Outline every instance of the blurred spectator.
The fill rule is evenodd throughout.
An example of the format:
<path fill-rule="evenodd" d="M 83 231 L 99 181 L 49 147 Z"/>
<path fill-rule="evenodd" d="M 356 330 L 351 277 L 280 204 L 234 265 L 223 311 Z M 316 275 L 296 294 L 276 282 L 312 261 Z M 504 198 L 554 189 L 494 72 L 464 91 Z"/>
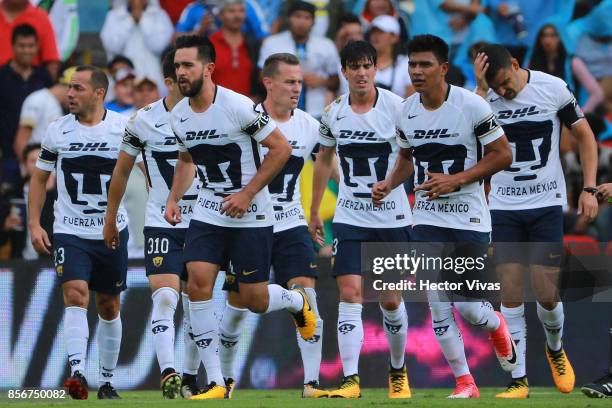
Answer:
<path fill-rule="evenodd" d="M 346 44 L 351 41 L 355 41 L 364 40 L 364 32 L 363 32 L 360 19 L 355 15 L 351 13 L 345 13 L 340 18 L 338 25 L 338 30 L 336 34 L 335 42 L 336 48 L 339 54 Z M 348 84 L 342 73 L 342 68 L 339 60 L 337 66 L 339 81 L 339 86 L 337 94 L 341 95 L 348 92 Z M 331 94 L 331 98 L 327 99 L 332 99 L 335 95 Z"/>
<path fill-rule="evenodd" d="M 134 86 L 134 101 L 136 109 L 140 109 L 160 99 L 160 94 L 157 85 L 154 81 L 146 77 L 136 79 Z"/>
<path fill-rule="evenodd" d="M 449 43 L 449 59 L 452 60 L 458 48 L 467 37 L 469 25 L 474 18 L 485 11 L 485 9 L 481 4 L 481 0 L 444 0 L 440 6 L 440 8 L 448 14 L 448 24 L 453 32 L 453 36 Z"/>
<path fill-rule="evenodd" d="M 163 51 L 170 43 L 173 32 L 173 26 L 167 14 L 159 6 L 157 0 L 128 0 L 126 4 L 118 0 L 107 14 L 100 36 L 109 60 L 118 55 L 129 55 L 134 64 L 134 68 L 138 76 L 145 76 L 154 80 L 159 87 L 163 87 L 163 77 L 161 71 L 160 56 Z"/>
<path fill-rule="evenodd" d="M 77 0 L 32 0 L 32 4 L 47 12 L 52 24 L 55 34 L 56 43 L 61 61 L 66 61 L 72 54 L 77 44 L 79 36 L 79 27 L 78 4 Z"/>
<path fill-rule="evenodd" d="M 176 26 L 176 35 L 189 34 L 202 35 L 207 36 L 217 31 L 222 23 L 217 19 L 219 13 L 220 7 L 227 3 L 232 3 L 232 0 L 219 0 L 215 2 L 195 1 L 188 5 L 183 12 Z M 244 0 L 246 17 L 242 29 L 246 36 L 261 40 L 270 34 L 270 28 L 265 18 L 265 14 L 255 0 Z"/>
<path fill-rule="evenodd" d="M 19 127 L 13 146 L 16 157 L 22 157 L 24 149 L 28 145 L 41 143 L 44 135 L 49 124 L 58 118 L 62 116 L 67 109 L 68 104 L 67 93 L 70 80 L 76 68 L 72 67 L 65 70 L 57 83 L 49 88 L 44 88 L 34 92 L 27 96 L 22 105 L 19 123 Z"/>
<path fill-rule="evenodd" d="M 115 83 L 113 89 L 115 97 L 114 100 L 105 104 L 106 109 L 124 114 L 130 117 L 135 110 L 134 103 L 134 83 L 135 75 L 132 70 L 121 68 L 116 72 L 115 79 Z"/>
<path fill-rule="evenodd" d="M 335 36 L 335 43 L 338 54 L 349 41 L 356 41 L 364 39 L 364 35 L 360 20 L 357 16 L 351 13 L 346 13 L 341 15 L 338 21 L 338 29 Z"/>
<path fill-rule="evenodd" d="M 299 108 L 306 111 L 316 118 L 320 118 L 323 110 L 327 103 L 327 89 L 335 92 L 338 87 L 338 74 L 339 56 L 333 42 L 327 38 L 310 35 L 314 22 L 315 8 L 312 4 L 300 1 L 292 4 L 289 14 L 289 30 L 280 33 L 269 37 L 263 42 L 257 66 L 261 69 L 267 57 L 274 53 L 285 52 L 293 53 L 300 59 L 304 73 L 304 85 L 298 104 Z"/>
<path fill-rule="evenodd" d="M 3 0 L 0 4 L 0 65 L 6 64 L 13 56 L 11 45 L 12 33 L 15 27 L 23 24 L 27 24 L 33 27 L 37 35 L 38 41 L 38 48 L 33 63 L 35 65 L 43 64 L 47 66 L 52 77 L 56 78 L 59 67 L 59 56 L 53 28 L 50 20 L 45 12 L 29 3 L 29 0 Z"/>
<path fill-rule="evenodd" d="M 582 110 L 586 113 L 592 112 L 602 102 L 604 97 L 602 89 L 594 78 L 590 73 L 584 62 L 578 56 L 570 59 L 560 37 L 557 28 L 552 24 L 545 24 L 539 31 L 537 35 L 535 44 L 529 62 L 529 69 L 541 71 L 559 77 L 569 84 L 573 91 L 578 94 L 576 84 L 588 92 L 588 100 L 582 106 Z M 575 85 L 574 76 L 578 81 Z"/>
<path fill-rule="evenodd" d="M 217 84 L 247 96 L 255 95 L 254 87 L 258 82 L 255 67 L 260 44 L 254 39 L 249 37 L 242 33 L 241 28 L 245 20 L 245 5 L 243 1 L 236 0 L 232 1 L 225 1 L 220 5 L 219 16 L 221 23 L 221 29 L 209 37 L 215 48 L 216 54 L 215 70 L 212 75 L 213 81 Z"/>
<path fill-rule="evenodd" d="M 369 31 L 371 23 L 376 17 L 383 15 L 388 15 L 397 19 L 400 27 L 400 40 L 401 44 L 406 44 L 408 37 L 407 24 L 400 14 L 396 0 L 367 0 L 358 12 L 362 22 L 365 32 Z M 358 3 L 355 7 L 359 7 Z"/>
<path fill-rule="evenodd" d="M 29 239 L 27 224 L 27 201 L 29 180 L 35 166 L 41 148 L 40 144 L 33 144 L 26 147 L 20 159 L 24 162 L 25 173 L 16 189 L 7 194 L 0 193 L 0 229 L 2 233 L 0 237 L 0 247 L 10 242 L 10 258 L 38 259 L 38 255 L 34 250 Z M 53 205 L 56 196 L 55 177 L 50 177 L 47 184 L 47 196 L 41 214 L 41 222 L 44 229 L 49 232 L 49 237 L 52 237 L 53 213 Z"/>
<path fill-rule="evenodd" d="M 578 42 L 575 55 L 583 61 L 585 66 L 593 77 L 597 80 L 603 91 L 604 95 L 605 110 L 606 114 L 612 113 L 612 32 L 612 28 L 610 26 L 608 35 L 601 33 L 601 36 L 588 33 L 584 33 Z M 612 26 L 612 22 L 608 24 Z"/>
<path fill-rule="evenodd" d="M 338 28 L 338 22 L 340 17 L 344 12 L 344 5 L 342 0 L 304 0 L 315 6 L 315 21 L 310 35 L 322 36 L 326 36 L 331 39 L 333 39 Z M 293 3 L 300 0 L 289 0 L 285 2 L 283 15 L 288 15 L 288 10 L 290 10 Z"/>
<path fill-rule="evenodd" d="M 41 66 L 35 66 L 34 62 L 38 53 L 38 37 L 34 27 L 24 24 L 14 28 L 12 35 L 12 49 L 13 59 L 8 63 L 0 67 L 0 130 L 0 190 L 16 185 L 19 179 L 19 169 L 18 160 L 14 153 L 13 148 L 14 139 L 18 128 L 20 111 L 25 98 L 34 91 L 52 86 L 52 81 L 48 70 Z"/>
<path fill-rule="evenodd" d="M 134 66 L 131 60 L 123 55 L 116 55 L 107 65 L 107 76 L 109 80 L 109 86 L 108 91 L 105 97 L 105 101 L 109 102 L 115 99 L 114 91 L 115 79 L 116 74 L 119 69 L 123 68 L 134 71 Z"/>
<path fill-rule="evenodd" d="M 548 0 L 544 1 L 528 0 L 489 0 L 488 8 L 495 27 L 498 42 L 505 46 L 518 61 L 522 65 L 528 47 L 535 42 L 537 32 L 546 19 L 557 19 L 561 24 L 565 17 L 570 18 L 573 8 L 567 0 Z M 564 18 L 557 17 L 562 14 Z"/>
<path fill-rule="evenodd" d="M 283 0 L 255 0 L 255 1 L 261 10 L 264 10 L 264 18 L 267 24 L 270 28 L 270 33 L 275 33 L 279 32 L 280 22 L 279 16 L 280 18 L 281 11 L 283 4 Z"/>
<path fill-rule="evenodd" d="M 370 33 L 370 41 L 377 52 L 377 59 L 376 86 L 389 90 L 398 95 L 404 98 L 415 92 L 408 74 L 408 56 L 399 54 L 399 42 L 400 26 L 398 20 L 388 15 L 382 15 L 377 17 L 372 21 Z"/>
<path fill-rule="evenodd" d="M 160 5 L 166 12 L 170 18 L 173 24 L 177 23 L 183 11 L 186 7 L 193 0 L 160 0 Z"/>

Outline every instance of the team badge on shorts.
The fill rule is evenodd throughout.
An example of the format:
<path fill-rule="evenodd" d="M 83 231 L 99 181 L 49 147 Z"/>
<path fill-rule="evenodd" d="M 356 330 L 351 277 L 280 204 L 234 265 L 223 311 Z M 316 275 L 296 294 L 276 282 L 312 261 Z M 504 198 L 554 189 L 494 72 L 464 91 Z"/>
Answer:
<path fill-rule="evenodd" d="M 160 267 L 162 265 L 163 261 L 163 257 L 159 256 L 158 257 L 154 257 L 152 260 L 154 266 L 156 267 Z"/>
<path fill-rule="evenodd" d="M 56 268 L 56 273 L 58 277 L 61 277 L 63 273 L 63 265 L 57 265 Z"/>
<path fill-rule="evenodd" d="M 235 276 L 231 274 L 227 273 L 229 274 L 226 274 L 225 281 L 228 285 L 230 285 L 234 284 L 235 280 Z"/>

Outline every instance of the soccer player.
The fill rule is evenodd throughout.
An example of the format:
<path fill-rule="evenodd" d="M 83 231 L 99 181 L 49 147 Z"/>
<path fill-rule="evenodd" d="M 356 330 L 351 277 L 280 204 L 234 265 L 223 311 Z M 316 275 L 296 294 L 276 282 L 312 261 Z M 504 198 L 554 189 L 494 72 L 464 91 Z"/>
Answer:
<path fill-rule="evenodd" d="M 207 374 L 209 384 L 206 390 L 192 399 L 224 398 L 226 394 L 218 353 L 219 340 L 218 327 L 212 295 L 214 283 L 220 266 L 229 258 L 236 272 L 241 298 L 249 310 L 260 313 L 283 309 L 290 311 L 303 339 L 311 339 L 315 333 L 316 319 L 303 289 L 286 290 L 279 285 L 268 285 L 273 237 L 273 210 L 267 186 L 284 165 L 291 153 L 291 147 L 267 114 L 256 111 L 248 98 L 212 83 L 211 75 L 214 70 L 215 50 L 209 40 L 196 36 L 182 36 L 176 40 L 175 66 L 180 90 L 186 98 L 179 102 L 171 113 L 171 126 L 178 140 L 179 155 L 171 190 L 167 199 L 165 217 L 172 224 L 179 223 L 183 217 L 177 203 L 191 185 L 196 167 L 203 185 L 199 192 L 185 240 L 184 257 L 188 272 L 189 307 L 194 339 Z M 259 143 L 269 150 L 262 161 Z"/>
<path fill-rule="evenodd" d="M 376 51 L 368 42 L 354 41 L 347 44 L 341 52 L 342 71 L 350 90 L 326 107 L 321 121 L 319 142 L 321 146 L 314 168 L 311 214 L 309 227 L 312 237 L 321 243 L 324 239 L 323 225 L 319 213 L 319 206 L 333 166 L 333 156 L 337 153 L 341 173 L 338 200 L 334 217 L 333 272 L 340 292 L 338 322 L 338 342 L 344 376 L 341 386 L 329 393 L 329 397 L 356 398 L 361 397 L 358 364 L 364 334 L 362 320 L 362 287 L 361 242 L 405 242 L 409 240 L 409 227 L 411 223 L 411 211 L 405 191 L 401 186 L 393 190 L 380 209 L 373 206 L 370 189 L 374 183 L 384 179 L 393 167 L 399 150 L 395 137 L 394 111 L 400 106 L 401 97 L 375 86 L 376 64 Z M 411 398 L 411 393 L 404 359 L 408 323 L 405 305 L 399 292 L 385 292 L 381 297 L 380 307 L 383 315 L 383 325 L 390 347 L 389 398 Z"/>
<path fill-rule="evenodd" d="M 303 287 L 317 319 L 315 335 L 310 340 L 304 340 L 298 333 L 297 338 L 304 369 L 304 386 L 302 396 L 306 398 L 317 398 L 327 396 L 327 392 L 319 389 L 319 375 L 322 347 L 323 322 L 319 314 L 316 300 L 315 281 L 318 275 L 315 255 L 312 241 L 307 226 L 301 202 L 300 187 L 300 174 L 305 163 L 309 158 L 318 140 L 319 122 L 305 112 L 297 108 L 298 99 L 302 90 L 303 76 L 299 61 L 295 55 L 287 53 L 277 53 L 268 57 L 265 61 L 262 73 L 263 83 L 267 92 L 265 101 L 255 109 L 274 120 L 292 148 L 292 154 L 280 172 L 268 186 L 271 195 L 274 213 L 274 234 L 272 246 L 272 264 L 275 282 L 289 288 L 296 284 Z M 233 390 L 234 382 L 233 364 L 239 337 L 242 329 L 242 323 L 248 311 L 242 307 L 234 276 L 229 274 L 224 287 L 228 292 L 228 300 L 220 322 L 220 339 L 221 343 L 220 356 L 223 374 L 229 387 Z"/>
<path fill-rule="evenodd" d="M 171 185 L 178 153 L 175 137 L 170 126 L 170 111 L 183 97 L 179 90 L 174 65 L 174 50 L 165 55 L 162 64 L 165 85 L 168 91 L 167 96 L 139 110 L 127 123 L 122 145 L 110 185 L 106 218 L 103 234 L 107 247 L 116 248 L 120 242 L 119 232 L 114 221 L 132 169 L 138 156 L 142 153 L 149 192 L 145 217 L 145 264 L 152 294 L 153 309 L 151 319 L 151 327 L 155 349 L 161 373 L 161 386 L 163 397 L 173 399 L 180 394 L 186 398 L 198 393 L 196 378 L 200 362 L 196 346 L 189 336 L 192 332 L 188 310 L 188 296 L 184 291 L 181 295 L 184 312 L 184 333 L 185 355 L 183 380 L 175 371 L 174 354 L 174 314 L 178 303 L 181 280 L 186 283 L 187 277 L 182 255 L 185 236 L 198 188 L 195 172 L 192 185 L 178 204 L 183 214 L 182 222 L 172 226 L 164 219 L 165 205 Z"/>
<path fill-rule="evenodd" d="M 522 69 L 504 46 L 494 44 L 484 47 L 475 64 L 478 85 L 477 92 L 490 104 L 512 147 L 513 163 L 492 177 L 489 198 L 493 228 L 492 237 L 494 242 L 528 242 L 539 243 L 529 247 L 528 256 L 521 250 L 501 249 L 495 252 L 495 259 L 502 286 L 502 311 L 518 347 L 517 369 L 512 372 L 512 380 L 506 391 L 496 395 L 501 398 L 528 398 L 529 390 L 526 369 L 526 324 L 523 300 L 524 286 L 523 277 L 525 265 L 529 267 L 532 285 L 537 302 L 537 314 L 543 326 L 546 337 L 545 351 L 556 387 L 565 394 L 573 391 L 575 379 L 574 372 L 562 345 L 564 314 L 558 291 L 563 238 L 563 205 L 567 203 L 565 183 L 559 150 L 561 127 L 566 126 L 578 142 L 583 174 L 584 191 L 581 192 L 578 203 L 578 214 L 583 214 L 589 223 L 596 217 L 598 208 L 596 196 L 597 148 L 594 136 L 575 98 L 563 80 L 542 72 Z"/>
<path fill-rule="evenodd" d="M 50 254 L 51 246 L 47 232 L 40 226 L 40 212 L 45 199 L 46 183 L 52 171 L 56 171 L 58 196 L 54 206 L 53 251 L 56 274 L 61 284 L 65 308 L 64 325 L 65 344 L 71 375 L 64 384 L 73 399 L 88 399 L 88 385 L 84 374 L 89 332 L 87 313 L 90 291 L 94 292 L 98 317 L 97 337 L 99 352 L 100 386 L 97 395 L 99 399 L 115 399 L 120 398 L 112 384 L 122 336 L 122 325 L 120 317 L 120 292 L 126 289 L 127 261 L 127 214 L 121 205 L 115 215 L 121 241 L 115 251 L 105 247 L 102 235 L 109 183 L 118 154 L 127 118 L 104 108 L 104 100 L 108 87 L 108 81 L 104 72 L 93 66 L 79 66 L 74 73 L 69 84 L 68 96 L 70 113 L 51 123 L 43 140 L 41 152 L 30 182 L 29 200 L 29 227 L 33 246 L 40 254 Z"/>
<path fill-rule="evenodd" d="M 377 203 L 410 176 L 414 158 L 416 199 L 413 211 L 412 240 L 419 242 L 451 243 L 471 247 L 474 256 L 484 256 L 490 240 L 490 217 L 481 180 L 507 167 L 511 161 L 511 153 L 508 143 L 489 106 L 475 94 L 447 83 L 445 77 L 448 70 L 448 46 L 441 38 L 431 35 L 413 37 L 409 47 L 409 73 L 417 93 L 405 99 L 397 116 L 398 140 L 401 150 L 395 168 L 386 180 L 374 186 L 373 197 Z M 507 371 L 514 369 L 515 347 L 502 315 L 494 310 L 489 302 L 440 302 L 428 293 L 434 332 L 456 379 L 456 388 L 449 398 L 479 398 L 479 392 L 468 366 L 461 336 L 453 315 L 453 304 L 468 322 L 489 332 L 496 355 L 503 369 Z"/>

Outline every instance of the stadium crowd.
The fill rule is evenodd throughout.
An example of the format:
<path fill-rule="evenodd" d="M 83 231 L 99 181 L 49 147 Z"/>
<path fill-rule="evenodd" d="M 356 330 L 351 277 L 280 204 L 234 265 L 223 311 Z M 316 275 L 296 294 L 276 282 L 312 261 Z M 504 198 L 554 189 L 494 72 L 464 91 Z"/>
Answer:
<path fill-rule="evenodd" d="M 241 0 L 111 0 L 105 17 L 96 16 L 102 23 L 98 42 L 84 41 L 78 29 L 83 15 L 92 12 L 94 2 L 73 0 L 1 0 L 0 5 L 0 175 L 0 259 L 33 259 L 37 257 L 27 237 L 26 206 L 28 179 L 36 160 L 47 125 L 67 112 L 67 91 L 73 66 L 92 61 L 92 55 L 101 55 L 102 48 L 107 61 L 93 61 L 99 65 L 105 64 L 110 85 L 105 108 L 130 116 L 138 109 L 159 99 L 165 92 L 160 60 L 176 38 L 183 34 L 207 35 L 216 48 L 217 57 L 213 82 L 249 97 L 255 102 L 263 101 L 266 92 L 259 79 L 263 63 L 269 55 L 280 52 L 294 53 L 299 59 L 304 71 L 304 87 L 298 106 L 319 120 L 325 106 L 348 89 L 340 70 L 339 52 L 350 40 L 367 39 L 378 53 L 377 85 L 405 98 L 414 92 L 408 73 L 407 43 L 412 36 L 425 33 L 438 35 L 450 44 L 451 67 L 448 77 L 450 83 L 473 90 L 476 85 L 472 61 L 484 43 L 499 43 L 507 47 L 524 67 L 545 72 L 565 80 L 579 101 L 596 136 L 599 148 L 598 185 L 612 181 L 612 41 L 612 0 L 336 0 L 319 1 Z M 597 219 L 589 224 L 577 211 L 577 200 L 583 185 L 577 143 L 565 127 L 562 132 L 561 149 L 568 192 L 564 230 L 569 239 L 603 242 L 612 240 L 612 212 L 609 205 L 603 204 Z M 130 254 L 141 258 L 143 251 L 142 228 L 147 191 L 141 171 L 132 171 L 126 198 L 130 222 Z M 44 225 L 51 227 L 53 219 L 54 181 L 51 177 L 47 186 L 47 202 L 42 216 Z M 412 194 L 411 185 L 406 185 L 407 194 Z"/>

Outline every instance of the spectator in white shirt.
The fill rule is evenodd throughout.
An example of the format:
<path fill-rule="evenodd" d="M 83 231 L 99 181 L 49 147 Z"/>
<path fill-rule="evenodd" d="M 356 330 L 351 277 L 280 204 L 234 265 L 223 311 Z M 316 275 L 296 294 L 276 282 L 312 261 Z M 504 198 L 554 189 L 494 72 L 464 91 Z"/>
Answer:
<path fill-rule="evenodd" d="M 126 1 L 115 1 L 113 7 L 107 14 L 100 36 L 109 61 L 117 54 L 128 55 L 133 62 L 136 75 L 153 79 L 161 90 L 163 85 L 163 77 L 161 71 L 160 55 L 170 43 L 173 32 L 173 26 L 171 20 L 163 9 L 159 7 L 158 0 L 130 0 Z"/>
<path fill-rule="evenodd" d="M 323 37 L 311 35 L 315 14 L 315 8 L 312 4 L 302 1 L 297 1 L 291 5 L 289 12 L 289 30 L 276 34 L 265 39 L 261 48 L 258 66 L 261 70 L 267 57 L 275 53 L 287 52 L 296 55 L 300 60 L 304 74 L 304 84 L 298 105 L 300 109 L 304 110 L 316 118 L 320 118 L 324 108 L 328 102 L 326 95 L 328 90 L 335 92 L 338 87 L 338 74 L 339 56 L 334 44 L 331 40 Z"/>
<path fill-rule="evenodd" d="M 32 93 L 25 99 L 21 108 L 19 123 L 19 127 L 14 142 L 13 147 L 16 157 L 21 158 L 24 150 L 27 145 L 36 144 L 40 144 L 48 126 L 52 122 L 63 115 L 68 103 L 67 97 L 68 87 L 71 77 L 76 68 L 71 66 L 64 71 L 56 84 L 49 88 L 44 88 Z"/>

